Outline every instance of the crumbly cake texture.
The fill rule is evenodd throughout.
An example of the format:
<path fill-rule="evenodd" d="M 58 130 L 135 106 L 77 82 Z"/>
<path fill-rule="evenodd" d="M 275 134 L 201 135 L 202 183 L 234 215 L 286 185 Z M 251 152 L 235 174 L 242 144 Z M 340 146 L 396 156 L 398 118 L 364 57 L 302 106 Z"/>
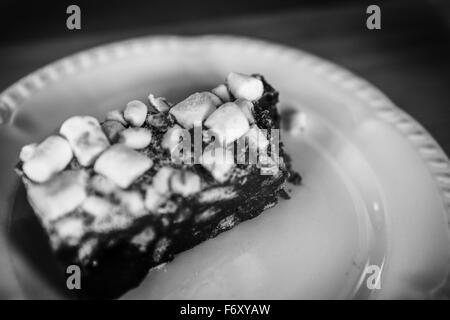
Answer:
<path fill-rule="evenodd" d="M 135 100 L 128 103 L 125 109 L 110 111 L 102 123 L 89 116 L 78 116 L 67 119 L 61 126 L 58 132 L 38 144 L 30 144 L 22 148 L 16 169 L 26 187 L 28 199 L 48 236 L 51 247 L 64 266 L 75 264 L 81 268 L 81 290 L 77 291 L 81 298 L 116 298 L 140 283 L 150 269 L 173 259 L 174 255 L 232 228 L 239 223 L 257 216 L 266 209 L 275 205 L 280 197 L 286 198 L 285 184 L 288 180 L 296 184 L 300 183 L 301 177 L 290 169 L 290 161 L 281 142 L 278 151 L 280 162 L 275 163 L 271 154 L 271 135 L 260 136 L 257 148 L 268 148 L 266 159 L 255 164 L 217 163 L 209 158 L 212 142 L 206 140 L 208 128 L 228 145 L 236 145 L 238 138 L 247 135 L 246 153 L 252 146 L 252 138 L 262 133 L 261 129 L 280 128 L 280 118 L 277 110 L 278 94 L 261 76 L 230 73 L 225 82 L 208 92 L 199 92 L 174 105 L 162 98 L 149 95 L 147 103 Z M 171 153 L 180 140 L 179 130 L 188 129 L 192 134 L 194 127 L 203 129 L 203 162 L 195 164 L 183 160 L 175 162 Z"/>

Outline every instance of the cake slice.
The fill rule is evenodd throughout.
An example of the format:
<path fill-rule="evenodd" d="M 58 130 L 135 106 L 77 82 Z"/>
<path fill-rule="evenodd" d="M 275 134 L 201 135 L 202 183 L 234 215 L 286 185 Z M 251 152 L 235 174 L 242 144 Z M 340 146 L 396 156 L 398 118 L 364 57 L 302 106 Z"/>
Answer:
<path fill-rule="evenodd" d="M 51 247 L 64 266 L 77 265 L 81 270 L 81 289 L 77 292 L 81 298 L 116 298 L 140 283 L 150 269 L 173 259 L 174 255 L 232 228 L 239 223 L 257 216 L 277 203 L 279 196 L 287 196 L 284 187 L 288 179 L 299 183 L 300 176 L 290 170 L 290 162 L 279 139 L 280 118 L 277 111 L 278 93 L 259 75 L 246 75 L 231 72 L 225 82 L 208 92 L 195 93 L 174 105 L 161 98 L 150 95 L 147 103 L 135 100 L 128 103 L 124 109 L 111 111 L 102 123 L 90 116 L 77 116 L 67 119 L 60 127 L 58 133 L 50 136 L 40 143 L 23 146 L 16 169 L 25 185 L 28 199 L 48 236 Z"/>

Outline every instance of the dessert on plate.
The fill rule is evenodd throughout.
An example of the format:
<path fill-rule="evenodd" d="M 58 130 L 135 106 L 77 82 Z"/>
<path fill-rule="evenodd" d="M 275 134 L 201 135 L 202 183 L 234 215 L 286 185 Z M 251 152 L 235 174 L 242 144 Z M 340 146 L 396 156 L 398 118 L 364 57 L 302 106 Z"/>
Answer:
<path fill-rule="evenodd" d="M 175 104 L 169 103 L 166 99 L 149 95 L 147 103 L 136 100 L 129 102 L 124 109 L 109 112 L 102 123 L 90 116 L 74 116 L 63 122 L 58 131 L 41 142 L 23 146 L 16 169 L 26 188 L 28 199 L 47 235 L 52 249 L 64 266 L 77 265 L 81 270 L 81 288 L 78 293 L 81 298 L 116 298 L 140 283 L 150 269 L 169 261 L 177 254 L 232 228 L 239 223 L 257 216 L 277 203 L 280 196 L 286 198 L 286 182 L 300 183 L 300 176 L 291 170 L 290 161 L 280 141 L 280 117 L 277 110 L 278 92 L 268 84 L 262 76 L 230 73 L 225 82 L 210 91 L 198 92 Z"/>

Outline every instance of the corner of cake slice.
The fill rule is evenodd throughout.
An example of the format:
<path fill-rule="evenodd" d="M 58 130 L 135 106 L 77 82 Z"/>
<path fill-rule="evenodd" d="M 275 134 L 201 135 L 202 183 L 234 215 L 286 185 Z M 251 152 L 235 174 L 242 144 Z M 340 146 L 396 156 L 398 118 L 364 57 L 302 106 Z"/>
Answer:
<path fill-rule="evenodd" d="M 280 141 L 280 118 L 277 110 L 278 94 L 261 76 L 230 73 L 225 82 L 210 91 L 195 93 L 174 105 L 163 98 L 149 95 L 147 103 L 136 100 L 129 102 L 124 109 L 109 112 L 102 123 L 90 116 L 74 116 L 64 121 L 58 132 L 38 144 L 30 144 L 22 148 L 17 169 L 26 188 L 28 199 L 48 236 L 51 247 L 64 266 L 79 265 L 81 272 L 80 298 L 116 298 L 140 283 L 150 269 L 173 259 L 174 255 L 232 228 L 239 223 L 257 216 L 266 209 L 275 205 L 280 195 L 285 195 L 284 186 L 290 176 L 299 176 L 290 170 L 289 160 Z"/>

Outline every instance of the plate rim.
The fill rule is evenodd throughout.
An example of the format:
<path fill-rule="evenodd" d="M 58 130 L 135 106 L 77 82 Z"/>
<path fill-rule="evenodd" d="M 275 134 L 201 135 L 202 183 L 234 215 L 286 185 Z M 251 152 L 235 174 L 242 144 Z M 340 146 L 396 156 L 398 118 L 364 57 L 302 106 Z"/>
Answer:
<path fill-rule="evenodd" d="M 199 42 L 226 43 L 231 46 L 250 47 L 266 54 L 275 55 L 285 60 L 285 62 L 299 63 L 321 79 L 358 98 L 372 108 L 377 118 L 382 121 L 389 124 L 405 137 L 417 152 L 433 178 L 441 197 L 446 216 L 448 230 L 450 234 L 450 160 L 442 148 L 427 130 L 415 119 L 395 104 L 378 88 L 366 80 L 343 67 L 326 59 L 299 49 L 261 39 L 230 35 L 222 35 L 209 34 L 196 36 L 162 35 L 154 35 L 132 38 L 99 45 L 89 49 L 80 51 L 52 62 L 34 71 L 12 84 L 0 93 L 0 125 L 8 125 L 13 121 L 15 112 L 24 102 L 28 100 L 36 93 L 50 84 L 64 77 L 91 67 L 111 61 L 130 54 L 142 52 L 146 46 L 165 46 L 181 42 L 187 45 L 194 46 Z M 448 270 L 446 280 L 437 288 L 430 293 L 432 297 L 441 298 L 450 298 L 450 270 Z"/>

